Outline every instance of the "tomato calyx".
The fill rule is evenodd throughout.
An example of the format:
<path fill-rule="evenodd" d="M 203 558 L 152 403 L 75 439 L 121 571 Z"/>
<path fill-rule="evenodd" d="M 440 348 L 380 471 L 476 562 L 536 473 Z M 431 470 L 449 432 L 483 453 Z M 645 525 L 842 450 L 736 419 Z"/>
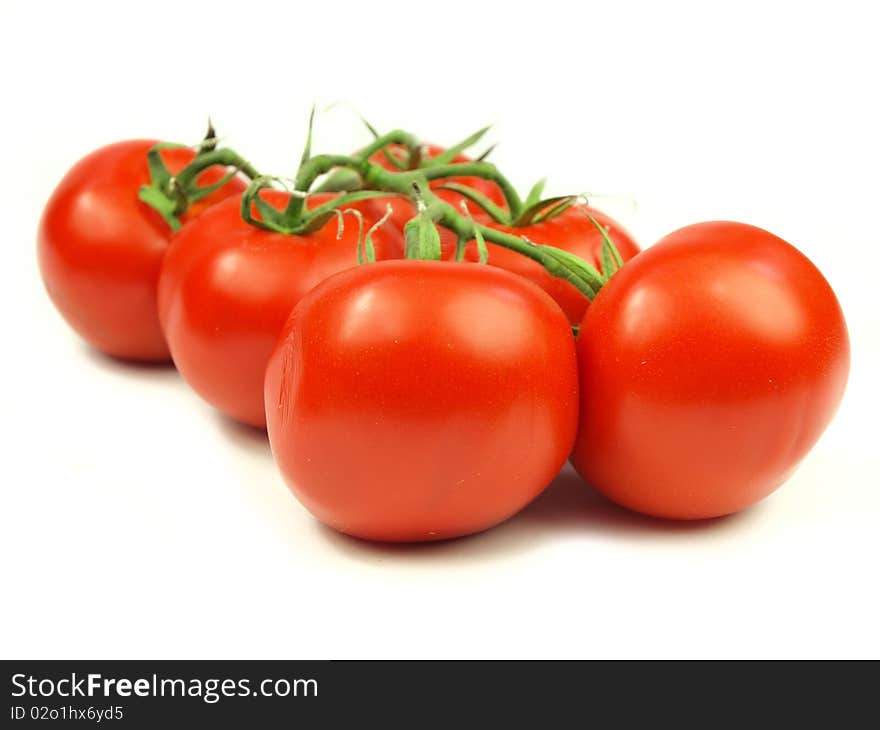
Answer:
<path fill-rule="evenodd" d="M 578 202 L 580 198 L 576 195 L 564 195 L 541 199 L 545 180 L 541 179 L 531 190 L 519 215 L 510 222 L 511 227 L 523 227 L 533 225 L 554 218 L 563 213 Z"/>
<path fill-rule="evenodd" d="M 496 222 L 509 227 L 525 227 L 555 218 L 580 201 L 580 195 L 565 195 L 546 198 L 540 198 L 547 179 L 541 179 L 532 188 L 516 213 L 495 204 L 480 192 L 466 185 L 452 181 L 439 185 L 435 185 L 435 189 L 456 192 L 477 205 Z"/>
<path fill-rule="evenodd" d="M 151 183 L 142 186 L 138 192 L 139 199 L 157 211 L 174 232 L 181 228 L 181 218 L 190 205 L 220 189 L 241 172 L 252 180 L 260 176 L 255 168 L 231 148 L 217 148 L 218 139 L 212 124 L 209 119 L 206 135 L 196 148 L 196 156 L 178 175 L 172 175 L 162 159 L 161 151 L 165 149 L 185 147 L 177 143 L 160 142 L 146 153 Z M 216 165 L 232 169 L 218 181 L 210 185 L 199 185 L 197 181 L 201 172 Z"/>

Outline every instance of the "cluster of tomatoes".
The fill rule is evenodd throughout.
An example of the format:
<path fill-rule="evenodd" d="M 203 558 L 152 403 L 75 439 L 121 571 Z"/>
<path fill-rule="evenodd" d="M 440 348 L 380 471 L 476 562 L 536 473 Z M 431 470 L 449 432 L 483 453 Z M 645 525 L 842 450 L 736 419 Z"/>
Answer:
<path fill-rule="evenodd" d="M 793 246 L 761 229 L 734 222 L 706 222 L 677 230 L 643 251 L 619 223 L 574 198 L 516 201 L 495 175 L 480 177 L 457 150 L 390 143 L 351 160 L 374 193 L 267 189 L 248 199 L 244 177 L 220 162 L 212 143 L 197 149 L 130 140 L 97 150 L 73 166 L 45 207 L 38 235 L 39 262 L 46 289 L 64 318 L 91 346 L 122 359 L 172 362 L 196 392 L 232 419 L 267 429 L 275 460 L 294 494 L 320 521 L 352 536 L 387 541 L 437 540 L 481 531 L 515 514 L 546 488 L 569 458 L 587 482 L 624 507 L 654 516 L 678 519 L 710 518 L 742 510 L 777 489 L 816 442 L 840 403 L 850 366 L 846 325 L 835 295 L 817 268 Z M 567 277 L 506 244 L 513 238 L 597 274 L 602 285 L 592 301 Z M 431 198 L 429 227 L 439 239 L 435 261 L 417 258 L 410 220 L 427 215 L 423 194 Z M 442 163 L 445 174 L 407 198 L 402 181 Z M 310 225 L 285 231 L 267 222 L 293 210 Z M 363 263 L 364 231 L 369 230 L 370 262 Z"/>

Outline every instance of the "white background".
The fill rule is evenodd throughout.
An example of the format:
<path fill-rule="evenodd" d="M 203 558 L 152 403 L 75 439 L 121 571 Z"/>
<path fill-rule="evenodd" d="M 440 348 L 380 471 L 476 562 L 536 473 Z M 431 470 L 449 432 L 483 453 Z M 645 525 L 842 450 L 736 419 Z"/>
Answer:
<path fill-rule="evenodd" d="M 877 406 L 880 165 L 876 79 L 880 58 L 870 3 L 540 3 L 539 9 L 516 3 L 245 3 L 230 7 L 152 1 L 148 3 L 4 3 L 0 12 L 3 255 L 0 266 L 3 327 L 0 655 L 7 658 L 631 657 L 877 657 L 880 653 L 877 557 L 880 552 Z M 491 121 L 497 161 L 522 188 L 548 174 L 551 192 L 631 193 L 639 209 L 611 197 L 605 204 L 647 244 L 674 228 L 700 220 L 731 217 L 766 227 L 802 248 L 824 272 L 838 293 L 851 328 L 853 363 L 849 390 L 835 422 L 790 482 L 764 503 L 735 517 L 697 525 L 664 523 L 633 516 L 603 501 L 567 472 L 533 505 L 507 524 L 476 537 L 418 548 L 362 544 L 322 528 L 295 502 L 276 472 L 264 437 L 223 419 L 193 395 L 172 369 L 121 365 L 89 351 L 61 322 L 42 290 L 35 263 L 34 235 L 41 206 L 64 171 L 83 154 L 112 140 L 146 136 L 196 142 L 209 112 L 226 140 L 267 171 L 292 174 L 313 98 L 322 106 L 344 99 L 384 130 L 400 125 L 447 145 Z M 319 117 L 317 150 L 349 150 L 367 140 L 354 114 L 342 106 Z"/>

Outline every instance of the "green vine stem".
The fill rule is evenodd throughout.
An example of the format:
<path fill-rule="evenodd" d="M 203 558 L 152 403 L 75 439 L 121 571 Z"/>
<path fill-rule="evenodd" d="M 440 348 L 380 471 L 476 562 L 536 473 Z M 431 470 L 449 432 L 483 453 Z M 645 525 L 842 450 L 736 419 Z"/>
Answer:
<path fill-rule="evenodd" d="M 216 165 L 234 168 L 252 180 L 259 176 L 259 173 L 253 165 L 240 156 L 237 152 L 230 148 L 220 148 L 198 156 L 176 176 L 178 185 L 185 188 L 195 182 L 198 175 L 205 170 Z"/>
<path fill-rule="evenodd" d="M 342 168 L 356 171 L 361 178 L 364 187 L 372 189 L 378 188 L 392 192 L 401 192 L 407 196 L 411 196 L 413 182 L 419 179 L 435 181 L 451 177 L 469 176 L 482 178 L 496 183 L 502 191 L 513 218 L 522 212 L 523 203 L 515 188 L 494 164 L 486 162 L 473 162 L 451 163 L 431 166 L 415 170 L 395 172 L 386 170 L 382 166 L 371 163 L 368 159 L 376 150 L 365 156 L 363 152 L 357 157 L 342 155 L 319 155 L 310 159 L 302 165 L 295 179 L 296 190 L 308 191 L 318 177 L 336 168 Z M 389 186 L 393 184 L 392 175 L 409 176 L 398 180 L 398 189 L 392 191 Z M 408 188 L 408 192 L 402 192 L 404 187 Z"/>
<path fill-rule="evenodd" d="M 267 185 L 264 179 L 254 181 L 242 200 L 242 212 L 246 219 L 267 229 L 290 233 L 306 233 L 328 220 L 335 210 L 358 199 L 391 194 L 399 195 L 421 202 L 419 214 L 455 233 L 459 240 L 466 241 L 481 237 L 486 241 L 505 247 L 540 263 L 549 273 L 570 283 L 590 299 L 594 298 L 611 273 L 604 275 L 586 262 L 570 253 L 551 246 L 538 244 L 525 239 L 478 223 L 456 211 L 453 206 L 437 197 L 430 189 L 430 182 L 458 176 L 477 176 L 495 181 L 505 194 L 512 211 L 521 211 L 522 202 L 514 188 L 492 163 L 472 162 L 448 164 L 408 171 L 390 171 L 360 156 L 338 155 L 318 155 L 304 161 L 295 179 L 295 189 L 300 192 L 292 196 L 288 210 L 271 212 L 267 203 L 260 207 L 259 190 Z M 304 211 L 303 199 L 317 178 L 336 168 L 350 169 L 358 174 L 366 190 L 345 194 L 311 211 Z M 260 222 L 254 221 L 250 213 L 251 202 L 268 215 Z"/>
<path fill-rule="evenodd" d="M 421 146 L 418 140 L 411 134 L 403 130 L 394 130 L 384 135 L 379 135 L 371 125 L 365 122 L 368 128 L 374 135 L 375 140 L 362 149 L 357 155 L 360 159 L 367 160 L 378 152 L 382 153 L 387 161 L 398 170 L 407 170 L 408 166 L 394 156 L 388 149 L 388 145 L 399 145 L 406 148 L 409 167 L 419 166 L 421 159 Z M 340 167 L 335 169 L 315 192 L 342 192 L 355 190 L 363 184 L 360 176 L 354 171 L 346 167 Z"/>
<path fill-rule="evenodd" d="M 432 181 L 445 178 L 466 176 L 473 177 L 479 177 L 494 182 L 501 190 L 507 203 L 511 216 L 515 219 L 522 211 L 523 203 L 515 188 L 493 163 L 483 162 L 462 162 L 428 167 L 422 170 L 427 180 Z"/>
<path fill-rule="evenodd" d="M 410 156 L 418 156 L 421 145 L 415 137 L 406 131 L 398 129 L 377 137 L 374 141 L 359 151 L 358 157 L 364 160 L 368 159 L 377 152 L 386 150 L 387 146 L 393 144 L 397 144 L 403 146 L 407 149 Z"/>

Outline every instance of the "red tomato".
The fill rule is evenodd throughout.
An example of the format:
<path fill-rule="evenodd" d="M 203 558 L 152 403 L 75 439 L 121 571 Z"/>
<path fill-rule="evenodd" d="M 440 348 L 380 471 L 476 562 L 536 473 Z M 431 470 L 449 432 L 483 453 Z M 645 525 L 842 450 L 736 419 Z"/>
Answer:
<path fill-rule="evenodd" d="M 265 390 L 269 437 L 275 458 L 294 495 L 322 522 L 342 532 L 365 539 L 388 541 L 436 541 L 480 531 L 508 518 L 537 496 L 553 479 L 569 454 L 577 426 L 577 380 L 574 344 L 566 318 L 548 296 L 532 284 L 497 268 L 405 260 L 366 265 L 334 276 L 310 292 L 293 311 L 267 367 Z"/>
<path fill-rule="evenodd" d="M 158 213 L 137 198 L 140 187 L 150 182 L 146 154 L 157 143 L 152 140 L 134 140 L 108 145 L 83 158 L 65 175 L 46 205 L 38 231 L 38 258 L 43 281 L 54 304 L 73 329 L 97 349 L 114 356 L 143 361 L 167 361 L 169 354 L 157 317 L 156 284 L 163 257 L 173 232 Z M 182 219 L 189 220 L 220 200 L 246 189 L 242 180 L 233 179 L 224 187 L 191 206 Z M 174 147 L 160 153 L 170 172 L 179 172 L 194 158 L 194 150 Z M 227 170 L 213 167 L 200 174 L 198 183 L 205 186 L 219 181 Z"/>
<path fill-rule="evenodd" d="M 572 459 L 585 480 L 622 506 L 657 517 L 684 519 L 710 518 L 742 510 L 771 493 L 786 480 L 822 433 L 838 407 L 849 372 L 849 342 L 843 315 L 830 286 L 812 263 L 791 245 L 766 231 L 740 223 L 714 222 L 690 226 L 672 233 L 621 269 L 599 293 L 583 320 L 577 344 L 581 387 L 580 428 Z"/>
<path fill-rule="evenodd" d="M 466 199 L 458 192 L 436 189 L 447 182 L 451 182 L 472 187 L 498 205 L 506 208 L 506 201 L 500 188 L 493 182 L 478 177 L 462 176 L 437 181 L 431 184 L 434 193 L 441 199 L 454 206 L 457 212 L 461 212 L 461 201 Z M 415 205 L 410 201 L 396 197 L 381 199 L 383 206 L 387 203 L 391 205 L 392 213 L 389 221 L 402 231 L 405 225 L 416 213 Z M 454 248 L 456 241 L 456 235 L 442 227 L 438 227 L 442 244 L 445 249 Z M 370 161 L 392 171 L 398 170 L 381 151 L 370 157 Z M 425 147 L 427 159 L 431 159 L 444 152 L 444 148 L 428 143 Z M 388 149 L 398 155 L 404 155 L 404 147 L 397 145 L 390 145 Z M 476 219 L 481 210 L 476 204 L 468 202 L 469 209 Z M 464 155 L 459 155 L 453 158 L 453 163 L 468 162 L 472 159 Z"/>
<path fill-rule="evenodd" d="M 524 236 L 534 243 L 551 245 L 576 255 L 585 260 L 601 272 L 601 254 L 603 238 L 585 213 L 592 215 L 607 231 L 625 263 L 640 251 L 639 246 L 628 232 L 612 218 L 593 208 L 571 208 L 561 214 L 544 222 L 520 227 L 513 227 L 501 225 L 482 216 L 474 216 L 477 222 L 519 237 Z M 573 285 L 549 273 L 543 266 L 529 258 L 504 247 L 487 242 L 488 264 L 508 270 L 530 280 L 546 291 L 562 308 L 572 325 L 580 324 L 590 301 Z M 479 261 L 479 255 L 476 242 L 471 242 L 466 250 L 465 261 Z M 444 258 L 451 259 L 455 254 L 455 239 L 444 248 Z"/>
<path fill-rule="evenodd" d="M 159 315 L 175 364 L 186 381 L 207 401 L 232 418 L 256 426 L 264 426 L 263 382 L 266 363 L 291 309 L 307 291 L 332 274 L 357 265 L 358 224 L 348 217 L 342 238 L 337 240 L 337 223 L 334 219 L 318 232 L 304 236 L 270 232 L 248 224 L 241 218 L 239 197 L 212 208 L 194 222 L 183 227 L 169 248 L 159 281 Z M 382 226 L 372 234 L 378 259 L 403 255 L 403 236 L 390 226 Z M 290 198 L 282 191 L 264 191 L 262 198 L 282 210 Z M 308 206 L 313 208 L 334 196 L 313 195 Z M 374 222 L 371 209 L 367 205 L 365 226 Z"/>

